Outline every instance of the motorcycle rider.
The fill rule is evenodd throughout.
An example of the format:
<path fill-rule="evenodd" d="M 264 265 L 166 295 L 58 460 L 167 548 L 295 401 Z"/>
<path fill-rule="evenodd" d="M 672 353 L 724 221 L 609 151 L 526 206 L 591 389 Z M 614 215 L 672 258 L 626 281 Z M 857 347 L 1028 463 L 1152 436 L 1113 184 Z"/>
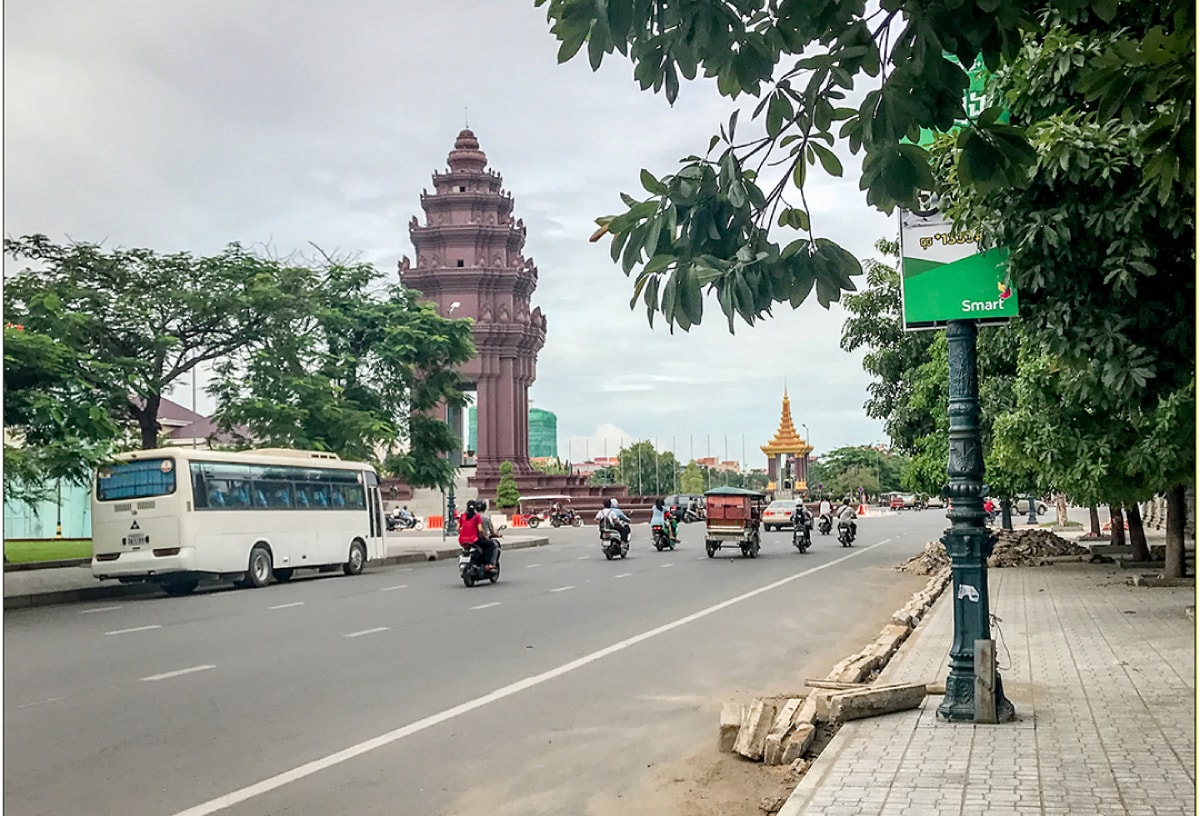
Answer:
<path fill-rule="evenodd" d="M 650 522 L 652 528 L 656 525 L 664 526 L 669 532 L 669 537 L 673 543 L 678 543 L 677 530 L 677 522 L 673 515 L 666 512 L 664 500 L 660 498 L 655 501 Z"/>
<path fill-rule="evenodd" d="M 476 503 L 476 508 L 480 518 L 480 528 L 479 543 L 485 547 L 485 571 L 496 571 L 498 566 L 497 562 L 499 550 L 499 541 L 500 533 L 495 527 L 488 513 L 488 504 L 486 500 L 480 498 Z"/>
<path fill-rule="evenodd" d="M 850 529 L 851 540 L 856 536 L 857 525 L 856 522 L 856 513 L 850 502 L 850 498 L 844 498 L 842 506 L 838 510 L 837 518 L 839 525 L 845 523 Z"/>
<path fill-rule="evenodd" d="M 603 506 L 594 519 L 602 525 L 607 525 L 620 532 L 622 543 L 628 543 L 631 535 L 631 519 L 620 510 L 616 499 L 605 498 L 603 502 Z"/>
<path fill-rule="evenodd" d="M 482 533 L 483 518 L 479 512 L 476 501 L 472 500 L 467 502 L 467 510 L 459 517 L 459 541 L 460 547 L 467 549 L 474 545 L 478 546 L 481 550 L 485 561 L 485 570 L 494 572 L 495 568 L 492 564 L 492 543 Z"/>
<path fill-rule="evenodd" d="M 801 531 L 804 537 L 811 540 L 811 532 L 813 528 L 813 516 L 802 499 L 797 499 L 793 520 L 794 529 Z"/>

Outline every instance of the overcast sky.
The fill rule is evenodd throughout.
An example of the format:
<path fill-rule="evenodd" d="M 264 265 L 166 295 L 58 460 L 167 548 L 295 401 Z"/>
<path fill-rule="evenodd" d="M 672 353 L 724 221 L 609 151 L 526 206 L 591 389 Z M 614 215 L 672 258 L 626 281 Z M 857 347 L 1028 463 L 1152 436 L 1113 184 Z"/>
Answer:
<path fill-rule="evenodd" d="M 774 318 L 731 335 L 714 299 L 706 300 L 704 323 L 687 334 L 648 327 L 644 309 L 630 312 L 631 283 L 609 259 L 607 242 L 588 244 L 595 217 L 621 210 L 620 191 L 639 194 L 638 170 L 669 173 L 683 156 L 701 152 L 733 107 L 707 82 L 685 83 L 675 106 L 637 87 L 630 63 L 613 57 L 595 74 L 583 58 L 561 66 L 543 13 L 528 0 L 348 0 L 333 2 L 266 0 L 7 0 L 4 5 L 4 229 L 11 236 L 33 233 L 120 246 L 214 254 L 229 242 L 268 246 L 281 255 L 310 245 L 362 256 L 393 278 L 400 255 L 414 256 L 407 227 L 434 170 L 440 170 L 466 117 L 529 230 L 524 253 L 539 266 L 539 283 L 531 301 L 546 313 L 549 325 L 530 399 L 558 416 L 560 457 L 614 455 L 622 443 L 648 438 L 686 458 L 712 455 L 764 466 L 759 449 L 777 430 L 785 378 L 797 427 L 822 452 L 838 446 L 884 441 L 883 426 L 863 413 L 868 383 L 859 357 L 839 350 L 842 309 L 823 310 L 812 298 L 796 311 L 782 304 Z M 858 165 L 843 153 L 849 179 L 829 181 L 815 172 L 808 194 L 817 233 L 833 238 L 865 260 L 877 239 L 896 235 L 896 221 L 869 208 L 857 187 Z M 213 402 L 201 393 L 198 407 L 207 414 Z M 189 405 L 190 389 L 181 389 L 176 400 Z"/>

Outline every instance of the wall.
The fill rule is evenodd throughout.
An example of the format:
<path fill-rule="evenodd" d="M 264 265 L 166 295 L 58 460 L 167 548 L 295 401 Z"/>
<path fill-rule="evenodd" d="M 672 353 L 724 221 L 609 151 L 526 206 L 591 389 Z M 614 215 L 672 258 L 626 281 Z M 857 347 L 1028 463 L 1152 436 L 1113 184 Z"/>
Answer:
<path fill-rule="evenodd" d="M 56 492 L 52 490 L 48 499 L 33 505 L 23 502 L 4 501 L 4 540 L 55 537 L 59 511 Z M 63 538 L 91 538 L 91 518 L 90 487 L 81 486 L 64 483 L 61 489 L 62 500 L 61 505 L 62 534 Z"/>

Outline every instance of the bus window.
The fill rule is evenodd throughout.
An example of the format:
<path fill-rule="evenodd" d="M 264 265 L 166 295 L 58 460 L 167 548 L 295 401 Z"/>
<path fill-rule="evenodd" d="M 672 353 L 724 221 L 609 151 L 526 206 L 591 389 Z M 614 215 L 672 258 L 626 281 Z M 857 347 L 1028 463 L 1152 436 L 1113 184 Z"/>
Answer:
<path fill-rule="evenodd" d="M 318 484 L 312 486 L 313 500 L 313 507 L 325 509 L 330 506 L 329 489 L 327 485 Z"/>
<path fill-rule="evenodd" d="M 101 501 L 112 501 L 122 499 L 134 499 L 170 495 L 174 493 L 176 488 L 176 479 L 173 459 L 163 458 L 123 462 L 102 466 L 98 471 L 96 483 L 96 498 Z"/>
<path fill-rule="evenodd" d="M 272 508 L 289 508 L 293 507 L 292 494 L 292 487 L 289 482 L 275 481 L 260 481 L 255 483 L 255 488 L 266 498 L 266 506 Z"/>
<path fill-rule="evenodd" d="M 203 509 L 209 507 L 209 500 L 206 482 L 205 483 L 201 464 L 197 462 L 191 462 L 190 469 L 193 491 L 193 501 L 195 509 Z"/>

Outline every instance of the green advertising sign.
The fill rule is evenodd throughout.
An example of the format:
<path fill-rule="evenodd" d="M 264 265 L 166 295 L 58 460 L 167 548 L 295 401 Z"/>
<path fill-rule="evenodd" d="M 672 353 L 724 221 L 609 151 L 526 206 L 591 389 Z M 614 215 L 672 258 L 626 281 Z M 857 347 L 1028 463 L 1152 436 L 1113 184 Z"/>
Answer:
<path fill-rule="evenodd" d="M 983 324 L 1004 323 L 1017 314 L 1018 298 L 1007 278 L 1007 248 L 980 249 L 978 234 L 953 234 L 953 224 L 935 210 L 927 213 L 901 212 L 902 307 L 905 329 L 912 330 L 941 328 L 950 320 L 975 320 Z"/>
<path fill-rule="evenodd" d="M 1018 300 L 1007 275 L 1007 248 L 980 249 L 978 232 L 954 231 L 955 225 L 940 212 L 935 200 L 922 212 L 901 211 L 902 311 L 905 330 L 941 329 L 951 320 L 974 320 L 980 324 L 1004 324 L 1017 314 Z M 979 116 L 983 109 L 988 74 L 980 59 L 968 71 L 970 85 L 964 96 L 964 106 L 969 117 Z M 926 147 L 934 141 L 934 131 L 922 130 L 919 144 Z M 959 63 L 951 54 L 945 56 L 953 62 Z"/>

